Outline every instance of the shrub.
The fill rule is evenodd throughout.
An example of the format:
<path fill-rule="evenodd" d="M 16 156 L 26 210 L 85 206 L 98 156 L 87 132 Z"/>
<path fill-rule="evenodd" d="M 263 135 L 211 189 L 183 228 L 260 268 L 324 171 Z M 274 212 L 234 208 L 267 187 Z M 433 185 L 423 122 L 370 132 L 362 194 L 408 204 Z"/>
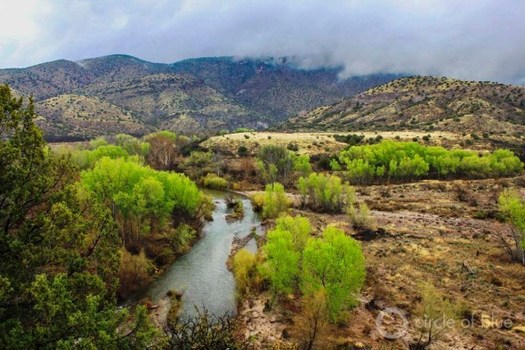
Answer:
<path fill-rule="evenodd" d="M 256 280 L 257 271 L 256 256 L 251 252 L 243 248 L 236 253 L 233 258 L 233 272 L 236 284 L 236 289 L 239 297 L 247 295 L 253 290 L 254 281 Z"/>
<path fill-rule="evenodd" d="M 271 184 L 267 185 L 265 189 L 263 208 L 262 214 L 264 218 L 277 218 L 280 214 L 288 209 L 289 203 L 283 187 L 280 183 L 274 183 L 273 185 Z"/>
<path fill-rule="evenodd" d="M 241 157 L 246 157 L 248 154 L 248 150 L 246 146 L 242 145 L 238 147 L 237 154 Z"/>
<path fill-rule="evenodd" d="M 376 223 L 374 219 L 370 214 L 370 210 L 366 203 L 360 203 L 357 210 L 353 205 L 348 207 L 348 214 L 352 223 L 353 227 L 358 230 L 376 230 Z"/>
<path fill-rule="evenodd" d="M 203 185 L 207 188 L 219 190 L 223 190 L 227 188 L 228 186 L 228 182 L 227 180 L 212 173 L 208 173 L 202 180 Z"/>
<path fill-rule="evenodd" d="M 137 290 L 151 280 L 151 276 L 154 270 L 152 262 L 146 257 L 142 249 L 138 255 L 134 255 L 123 248 L 120 250 L 121 254 L 121 260 L 119 274 L 120 285 L 119 290 L 119 294 L 124 297 L 128 296 L 133 292 Z"/>
<path fill-rule="evenodd" d="M 263 210 L 264 205 L 265 193 L 264 192 L 260 192 L 252 195 L 250 198 L 251 201 L 253 206 L 253 210 L 256 212 L 262 212 Z"/>
<path fill-rule="evenodd" d="M 345 207 L 353 203 L 355 192 L 353 188 L 347 184 L 342 182 L 340 178 L 334 175 L 328 176 L 317 173 L 312 173 L 308 178 L 301 177 L 298 182 L 298 186 L 301 196 L 302 205 L 308 205 L 312 210 L 316 210 L 322 212 L 333 212 L 335 213 L 344 211 Z"/>
<path fill-rule="evenodd" d="M 287 148 L 288 150 L 296 152 L 299 150 L 299 147 L 297 143 L 288 143 Z"/>

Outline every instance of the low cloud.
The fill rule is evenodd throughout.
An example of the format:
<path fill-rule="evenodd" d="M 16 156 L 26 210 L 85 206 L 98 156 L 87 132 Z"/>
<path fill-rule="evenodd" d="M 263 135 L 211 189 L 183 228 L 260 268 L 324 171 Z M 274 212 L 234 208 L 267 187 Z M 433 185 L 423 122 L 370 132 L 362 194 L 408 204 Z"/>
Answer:
<path fill-rule="evenodd" d="M 116 53 L 126 53 L 148 60 L 168 63 L 192 57 L 227 55 L 242 57 L 291 56 L 304 67 L 343 66 L 345 76 L 384 72 L 443 75 L 466 79 L 525 83 L 525 2 L 518 0 L 469 0 L 460 2 L 455 0 L 429 1 L 405 0 L 360 1 L 346 0 L 315 1 L 251 0 L 120 1 L 84 0 L 58 1 L 20 0 L 15 7 L 0 15 L 0 67 L 25 66 L 59 58 L 75 60 Z"/>

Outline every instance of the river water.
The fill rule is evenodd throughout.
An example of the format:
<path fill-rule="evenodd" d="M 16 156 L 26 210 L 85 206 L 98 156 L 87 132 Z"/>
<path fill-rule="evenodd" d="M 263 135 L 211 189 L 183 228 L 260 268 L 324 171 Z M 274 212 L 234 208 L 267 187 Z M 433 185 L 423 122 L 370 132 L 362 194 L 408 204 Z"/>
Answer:
<path fill-rule="evenodd" d="M 243 238 L 250 234 L 251 230 L 255 227 L 259 235 L 263 231 L 258 215 L 254 213 L 251 201 L 244 197 L 238 197 L 243 201 L 244 213 L 244 219 L 230 223 L 226 222 L 226 215 L 231 211 L 227 209 L 225 198 L 228 194 L 222 192 L 210 191 L 216 207 L 213 213 L 213 221 L 207 222 L 203 228 L 201 238 L 194 244 L 189 252 L 179 258 L 160 276 L 151 284 L 144 295 L 155 303 L 166 296 L 167 291 L 174 290 L 183 292 L 182 300 L 183 304 L 180 313 L 182 317 L 194 316 L 196 312 L 195 307 L 202 309 L 204 307 L 210 312 L 218 316 L 228 313 L 236 314 L 235 289 L 235 283 L 233 275 L 227 268 L 226 264 L 234 237 Z M 251 239 L 246 248 L 253 251 L 257 249 L 255 240 Z"/>

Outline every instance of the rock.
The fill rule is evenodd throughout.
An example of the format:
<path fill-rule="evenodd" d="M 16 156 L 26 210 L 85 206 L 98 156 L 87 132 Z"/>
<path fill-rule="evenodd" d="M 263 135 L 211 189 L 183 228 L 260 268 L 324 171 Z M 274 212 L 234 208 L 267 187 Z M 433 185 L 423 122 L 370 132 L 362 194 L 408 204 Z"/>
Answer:
<path fill-rule="evenodd" d="M 365 347 L 365 345 L 361 342 L 358 342 L 354 343 L 354 348 L 360 349 L 364 349 Z"/>

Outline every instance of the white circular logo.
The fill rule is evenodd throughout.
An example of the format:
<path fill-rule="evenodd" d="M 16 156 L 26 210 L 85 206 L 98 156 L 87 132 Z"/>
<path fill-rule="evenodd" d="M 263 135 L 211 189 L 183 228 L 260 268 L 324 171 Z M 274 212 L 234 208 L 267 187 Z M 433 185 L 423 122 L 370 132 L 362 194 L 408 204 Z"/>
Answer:
<path fill-rule="evenodd" d="M 375 320 L 376 327 L 379 332 L 384 338 L 393 340 L 402 337 L 407 334 L 409 324 L 404 312 L 400 309 L 395 307 L 389 307 L 380 311 L 378 315 Z"/>

